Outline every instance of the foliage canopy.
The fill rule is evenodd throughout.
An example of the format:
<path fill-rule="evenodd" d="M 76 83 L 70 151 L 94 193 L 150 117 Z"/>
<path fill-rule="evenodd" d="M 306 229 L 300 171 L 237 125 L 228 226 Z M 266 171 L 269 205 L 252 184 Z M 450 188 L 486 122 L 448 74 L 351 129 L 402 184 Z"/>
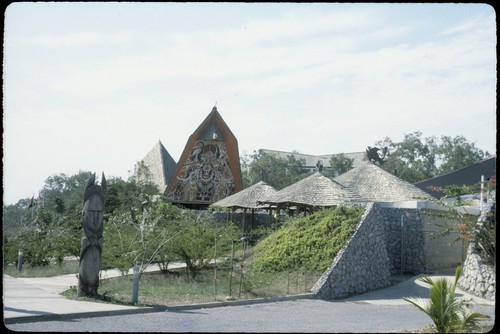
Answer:
<path fill-rule="evenodd" d="M 394 142 L 388 137 L 375 143 L 379 147 L 387 147 L 389 152 L 385 162 L 382 166 L 385 170 L 408 182 L 413 183 L 451 172 L 484 159 L 488 154 L 477 148 L 462 136 L 457 136 L 453 138 L 448 136 L 442 136 L 439 140 L 435 137 L 427 137 L 423 138 L 421 132 L 417 131 L 412 133 L 404 135 L 403 141 L 399 142 Z"/>
<path fill-rule="evenodd" d="M 254 151 L 253 155 L 242 158 L 242 164 L 243 168 L 242 172 L 244 188 L 262 181 L 266 182 L 270 185 L 277 189 L 281 189 L 294 183 L 309 175 L 303 168 L 305 161 L 300 159 L 296 159 L 293 155 L 288 155 L 286 159 L 260 150 L 258 152 Z"/>

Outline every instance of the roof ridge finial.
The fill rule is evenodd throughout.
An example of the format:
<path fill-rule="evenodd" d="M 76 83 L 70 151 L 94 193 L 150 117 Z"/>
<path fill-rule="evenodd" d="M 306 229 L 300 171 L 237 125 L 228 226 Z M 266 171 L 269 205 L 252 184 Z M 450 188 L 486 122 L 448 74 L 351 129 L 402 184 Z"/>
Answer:
<path fill-rule="evenodd" d="M 212 110 L 213 111 L 217 111 L 217 101 L 215 101 L 215 104 Z"/>

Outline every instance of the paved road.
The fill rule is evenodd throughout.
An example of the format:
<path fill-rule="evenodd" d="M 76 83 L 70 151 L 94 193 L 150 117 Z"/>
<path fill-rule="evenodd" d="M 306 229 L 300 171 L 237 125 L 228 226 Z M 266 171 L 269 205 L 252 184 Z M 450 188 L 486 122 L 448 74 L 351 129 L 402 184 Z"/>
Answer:
<path fill-rule="evenodd" d="M 58 332 L 316 332 L 362 332 L 367 333 L 398 332 L 425 327 L 432 324 L 425 314 L 400 298 L 404 296 L 424 297 L 428 296 L 428 289 L 415 279 L 410 279 L 394 286 L 338 301 L 326 301 L 311 299 L 301 299 L 234 306 L 212 307 L 170 308 L 166 310 L 150 310 L 146 313 L 115 314 L 106 312 L 99 314 L 66 314 L 57 319 L 38 317 L 27 322 L 10 323 L 5 326 L 9 329 L 15 331 Z M 490 315 L 490 324 L 495 321 L 495 302 L 475 298 L 476 305 L 473 310 Z M 470 298 L 468 294 L 458 290 L 460 296 Z"/>
<path fill-rule="evenodd" d="M 304 333 L 337 332 L 379 333 L 396 332 L 420 328 L 431 324 L 428 317 L 411 305 L 384 305 L 350 301 L 332 302 L 317 300 L 303 299 L 292 301 L 285 301 L 259 304 L 158 312 L 143 314 L 134 314 L 84 318 L 70 317 L 56 321 L 47 321 L 7 325 L 8 329 L 16 331 L 83 332 L 300 332 Z M 494 316 L 494 309 L 482 306 L 475 310 Z"/>
<path fill-rule="evenodd" d="M 369 304 L 346 302 L 330 302 L 315 300 L 298 300 L 239 306 L 229 306 L 217 308 L 158 312 L 146 314 L 67 319 L 55 321 L 8 325 L 9 329 L 17 331 L 32 331 L 83 332 L 87 331 L 126 332 L 279 332 L 388 332 L 421 327 L 429 324 L 428 318 L 411 307 L 407 306 L 384 306 Z"/>

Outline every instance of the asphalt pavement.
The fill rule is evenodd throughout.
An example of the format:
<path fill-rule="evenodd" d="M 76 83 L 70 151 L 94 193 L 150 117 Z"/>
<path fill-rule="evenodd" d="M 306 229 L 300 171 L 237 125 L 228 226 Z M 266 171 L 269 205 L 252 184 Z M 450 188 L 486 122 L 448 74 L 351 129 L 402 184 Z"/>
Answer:
<path fill-rule="evenodd" d="M 68 318 L 84 318 L 141 314 L 170 311 L 181 312 L 189 312 L 198 309 L 205 309 L 228 306 L 240 306 L 251 307 L 255 305 L 276 304 L 279 308 L 280 302 L 298 301 L 308 299 L 307 303 L 324 303 L 310 294 L 260 300 L 225 302 L 216 302 L 207 304 L 185 305 L 174 307 L 148 307 L 128 306 L 94 301 L 69 299 L 59 294 L 77 284 L 77 278 L 75 274 L 44 278 L 16 278 L 3 274 L 3 306 L 4 326 L 8 328 L 12 324 L 54 320 Z M 360 307 L 364 305 L 394 306 L 403 305 L 408 306 L 408 302 L 404 301 L 401 297 L 417 297 L 428 300 L 429 291 L 428 286 L 418 280 L 418 276 L 413 277 L 401 277 L 402 281 L 389 287 L 340 300 Z M 472 299 L 475 304 L 486 309 L 493 317 L 490 321 L 494 322 L 495 308 L 495 301 L 487 300 L 470 294 L 457 288 L 457 295 L 461 298 Z M 453 270 L 441 274 L 429 275 L 435 279 L 445 277 L 450 280 L 454 279 Z M 102 271 L 102 277 L 107 278 L 120 275 L 117 270 Z"/>

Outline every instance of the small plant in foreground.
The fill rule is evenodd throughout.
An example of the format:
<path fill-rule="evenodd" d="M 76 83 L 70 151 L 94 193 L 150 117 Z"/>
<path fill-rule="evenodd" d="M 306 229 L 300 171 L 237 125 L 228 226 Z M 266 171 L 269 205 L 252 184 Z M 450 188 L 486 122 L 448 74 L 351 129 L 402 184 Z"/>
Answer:
<path fill-rule="evenodd" d="M 423 277 L 419 279 L 430 286 L 430 302 L 426 303 L 420 298 L 404 297 L 403 299 L 409 302 L 428 315 L 434 323 L 435 330 L 440 333 L 446 333 L 469 332 L 479 327 L 479 319 L 489 318 L 490 317 L 476 312 L 472 312 L 468 309 L 472 306 L 472 301 L 460 300 L 455 293 L 456 286 L 462 270 L 461 266 L 458 266 L 455 273 L 455 279 L 452 285 L 445 277 L 435 281 L 428 277 Z"/>

